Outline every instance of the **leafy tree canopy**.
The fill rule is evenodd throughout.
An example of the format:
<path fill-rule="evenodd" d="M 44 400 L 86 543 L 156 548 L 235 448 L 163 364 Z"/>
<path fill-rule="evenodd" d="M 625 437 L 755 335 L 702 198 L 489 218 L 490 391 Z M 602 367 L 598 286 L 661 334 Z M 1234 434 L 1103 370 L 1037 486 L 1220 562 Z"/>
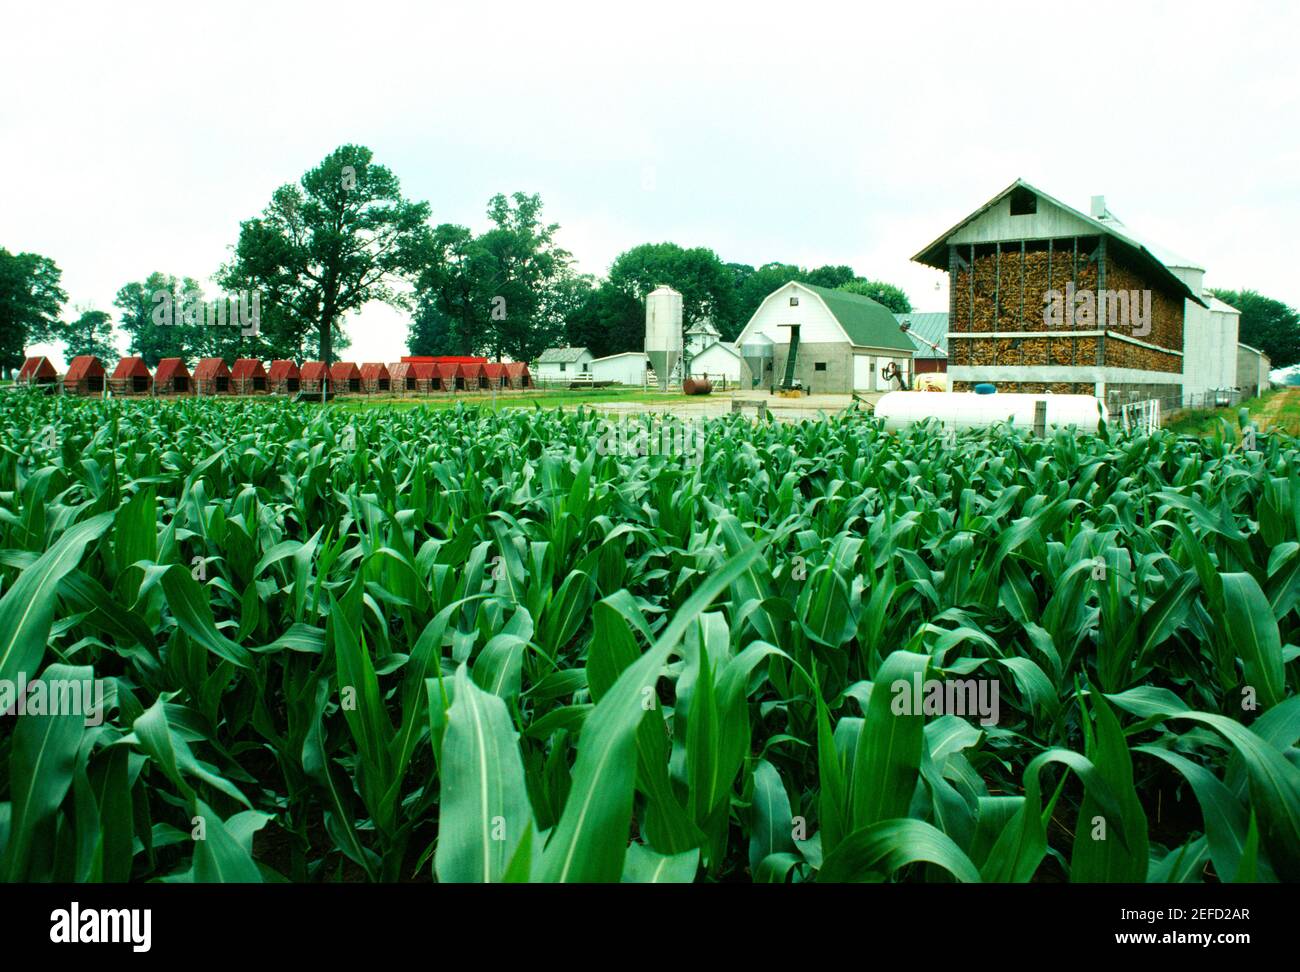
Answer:
<path fill-rule="evenodd" d="M 0 247 L 0 367 L 7 370 L 20 366 L 25 357 L 25 350 L 31 345 L 56 341 L 62 338 L 61 308 L 68 298 L 60 286 L 61 271 L 51 258 L 31 253 L 14 254 Z"/>
<path fill-rule="evenodd" d="M 263 214 L 242 223 L 233 258 L 218 274 L 218 282 L 232 292 L 248 290 L 259 293 L 265 346 L 271 353 L 304 356 L 308 345 L 316 339 L 322 360 L 333 361 L 333 349 L 346 347 L 341 325 L 344 316 L 374 300 L 405 308 L 410 301 L 399 282 L 413 279 L 427 262 L 432 244 L 428 204 L 404 199 L 397 177 L 384 166 L 374 163 L 371 150 L 363 146 L 341 145 L 298 182 L 277 188 Z"/>
<path fill-rule="evenodd" d="M 109 366 L 116 359 L 117 351 L 113 341 L 113 324 L 111 315 L 107 312 L 85 308 L 79 308 L 79 317 L 66 327 L 64 335 L 65 355 L 69 360 L 80 355 L 93 355 Z"/>

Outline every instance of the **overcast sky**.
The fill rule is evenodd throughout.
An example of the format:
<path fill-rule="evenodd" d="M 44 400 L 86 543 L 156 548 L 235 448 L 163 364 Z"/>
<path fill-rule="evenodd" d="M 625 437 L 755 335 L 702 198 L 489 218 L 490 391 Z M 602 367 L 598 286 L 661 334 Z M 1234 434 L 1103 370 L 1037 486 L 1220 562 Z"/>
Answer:
<path fill-rule="evenodd" d="M 1300 5 L 1235 3 L 945 4 L 656 4 L 469 3 L 436 12 L 429 3 L 42 3 L 7 5 L 0 30 L 0 247 L 49 255 L 62 267 L 70 317 L 83 304 L 108 311 L 118 287 L 156 270 L 209 282 L 246 220 L 340 143 L 365 143 L 399 177 L 406 195 L 430 202 L 434 220 L 484 228 L 486 202 L 494 192 L 537 192 L 583 271 L 602 275 L 619 252 L 646 241 L 709 246 L 728 262 L 840 263 L 904 287 L 918 310 L 947 309 L 943 274 L 910 262 L 910 256 L 1019 176 L 1084 212 L 1095 193 L 1133 230 L 1207 266 L 1207 286 L 1255 289 L 1300 306 L 1292 237 L 1300 219 Z M 406 315 L 373 305 L 346 321 L 354 360 L 394 360 L 405 351 Z"/>

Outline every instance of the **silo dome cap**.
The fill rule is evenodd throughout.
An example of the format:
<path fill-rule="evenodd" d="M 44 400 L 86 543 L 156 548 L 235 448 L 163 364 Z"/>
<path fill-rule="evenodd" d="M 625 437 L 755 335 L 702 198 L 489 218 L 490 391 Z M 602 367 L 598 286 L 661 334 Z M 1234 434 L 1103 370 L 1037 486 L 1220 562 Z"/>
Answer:
<path fill-rule="evenodd" d="M 664 295 L 672 295 L 681 296 L 680 292 L 667 285 L 661 285 L 649 293 L 649 296 Z"/>

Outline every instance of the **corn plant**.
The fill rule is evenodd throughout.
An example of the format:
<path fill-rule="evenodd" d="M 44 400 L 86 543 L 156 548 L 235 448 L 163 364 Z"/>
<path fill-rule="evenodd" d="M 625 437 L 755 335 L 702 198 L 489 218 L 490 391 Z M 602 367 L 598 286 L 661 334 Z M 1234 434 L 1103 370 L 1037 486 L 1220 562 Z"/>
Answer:
<path fill-rule="evenodd" d="M 605 420 L 592 411 L 425 409 L 349 411 L 268 400 L 106 402 L 3 395 L 0 410 L 0 874 L 12 881 L 1035 881 L 1263 881 L 1300 879 L 1300 450 L 1289 436 L 1126 434 L 1028 436 L 1008 426 L 952 437 L 924 424 L 895 435 L 862 413 L 788 424 L 731 416 L 705 422 L 700 455 L 600 449 Z"/>

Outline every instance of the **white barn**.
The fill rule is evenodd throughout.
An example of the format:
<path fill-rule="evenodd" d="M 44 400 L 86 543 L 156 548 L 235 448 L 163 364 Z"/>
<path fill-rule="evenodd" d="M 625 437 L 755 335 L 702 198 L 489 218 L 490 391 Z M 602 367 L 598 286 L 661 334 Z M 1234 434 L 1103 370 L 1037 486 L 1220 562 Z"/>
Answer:
<path fill-rule="evenodd" d="M 646 382 L 646 373 L 649 368 L 649 359 L 644 351 L 629 351 L 593 359 L 590 363 L 591 378 L 596 381 L 610 381 L 624 385 L 642 387 Z"/>
<path fill-rule="evenodd" d="M 761 334 L 773 343 L 773 353 L 763 375 L 752 376 L 744 361 L 742 375 L 745 382 L 757 377 L 756 387 L 779 387 L 785 377 L 793 333 L 797 327 L 798 337 L 793 378 L 807 391 L 815 394 L 898 389 L 899 383 L 885 379 L 883 372 L 891 363 L 910 381 L 915 346 L 886 307 L 864 296 L 793 281 L 772 292 L 758 308 L 734 343 L 742 350 L 752 337 Z"/>

